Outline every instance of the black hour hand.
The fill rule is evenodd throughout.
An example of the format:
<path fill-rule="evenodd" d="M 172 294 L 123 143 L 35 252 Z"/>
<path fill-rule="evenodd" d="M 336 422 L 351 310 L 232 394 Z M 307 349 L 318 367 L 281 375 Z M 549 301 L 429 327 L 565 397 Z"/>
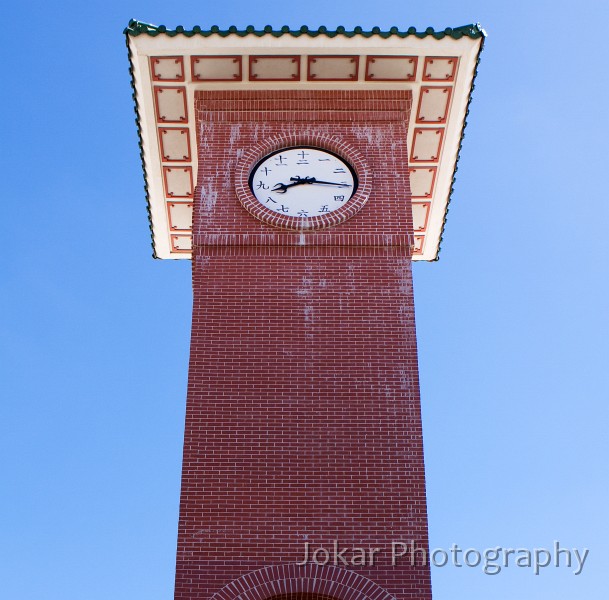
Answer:
<path fill-rule="evenodd" d="M 310 184 L 315 182 L 315 178 L 306 177 L 302 178 L 298 176 L 290 178 L 293 183 L 288 184 L 280 183 L 275 184 L 271 191 L 279 193 L 285 193 L 288 188 L 299 185 L 306 184 Z"/>
<path fill-rule="evenodd" d="M 282 183 L 277 183 L 272 189 L 271 191 L 279 193 L 285 193 L 290 186 Z"/>

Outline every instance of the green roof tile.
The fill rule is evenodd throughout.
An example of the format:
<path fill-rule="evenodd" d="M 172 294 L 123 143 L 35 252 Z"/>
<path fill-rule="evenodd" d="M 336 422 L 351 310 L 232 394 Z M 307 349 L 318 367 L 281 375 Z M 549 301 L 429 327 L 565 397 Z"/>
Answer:
<path fill-rule="evenodd" d="M 374 27 L 369 31 L 364 31 L 362 27 L 356 26 L 352 32 L 339 25 L 334 31 L 329 31 L 325 26 L 321 26 L 316 30 L 303 26 L 296 30 L 292 30 L 286 25 L 277 30 L 268 25 L 260 30 L 249 24 L 243 31 L 232 25 L 227 30 L 222 30 L 217 26 L 212 26 L 206 30 L 197 25 L 189 30 L 180 25 L 174 29 L 170 29 L 163 25 L 157 26 L 132 19 L 124 30 L 125 34 L 135 36 L 146 34 L 153 37 L 162 34 L 172 37 L 179 35 L 190 37 L 197 35 L 205 37 L 212 35 L 219 35 L 223 37 L 234 35 L 242 37 L 253 35 L 260 37 L 266 35 L 272 35 L 276 37 L 287 35 L 298 37 L 305 35 L 311 37 L 323 36 L 332 37 L 339 35 L 350 37 L 360 35 L 367 38 L 376 35 L 385 38 L 396 36 L 403 38 L 410 36 L 421 38 L 432 36 L 436 39 L 441 39 L 447 36 L 457 39 L 466 36 L 473 39 L 485 37 L 485 33 L 479 24 L 472 24 L 454 28 L 447 28 L 441 31 L 435 31 L 432 27 L 428 27 L 424 32 L 418 32 L 413 26 L 402 32 L 396 27 L 392 27 L 387 31 L 383 31 L 378 27 Z"/>

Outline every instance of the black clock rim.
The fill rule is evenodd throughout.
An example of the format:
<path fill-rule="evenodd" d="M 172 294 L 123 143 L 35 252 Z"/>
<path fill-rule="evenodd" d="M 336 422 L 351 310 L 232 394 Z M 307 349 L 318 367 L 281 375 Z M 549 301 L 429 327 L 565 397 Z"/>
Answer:
<path fill-rule="evenodd" d="M 352 175 L 354 183 L 353 190 L 349 199 L 348 202 L 355 196 L 359 185 L 359 179 L 356 171 L 348 159 L 333 151 L 321 146 L 303 145 L 297 145 L 293 146 L 287 146 L 266 154 L 256 162 L 251 171 L 248 178 L 248 185 L 251 192 L 257 199 L 253 187 L 253 183 L 254 174 L 260 164 L 275 155 L 289 150 L 300 149 L 308 149 L 321 151 L 331 155 L 341 160 L 349 169 Z M 290 218 L 297 219 L 301 219 L 301 217 L 296 217 L 290 216 Z"/>

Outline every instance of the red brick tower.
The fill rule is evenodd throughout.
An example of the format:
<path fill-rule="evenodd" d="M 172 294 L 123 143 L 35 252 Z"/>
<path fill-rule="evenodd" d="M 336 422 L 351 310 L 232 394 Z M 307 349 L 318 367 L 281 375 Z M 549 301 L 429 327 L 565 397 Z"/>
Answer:
<path fill-rule="evenodd" d="M 436 258 L 469 97 L 484 33 L 476 26 L 425 34 L 299 32 L 169 31 L 133 21 L 127 30 L 139 118 L 156 257 L 192 257 L 194 302 L 176 575 L 176 600 L 288 598 L 431 599 L 423 457 L 411 260 Z"/>

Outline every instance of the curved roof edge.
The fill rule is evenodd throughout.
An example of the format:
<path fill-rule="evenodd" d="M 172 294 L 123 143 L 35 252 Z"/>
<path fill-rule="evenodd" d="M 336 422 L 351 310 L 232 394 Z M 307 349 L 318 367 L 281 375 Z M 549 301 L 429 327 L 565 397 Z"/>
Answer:
<path fill-rule="evenodd" d="M 435 258 L 427 262 L 434 262 L 439 260 L 449 211 L 455 190 L 455 186 L 461 153 L 465 136 L 465 131 L 472 101 L 481 57 L 484 47 L 484 42 L 487 34 L 483 29 L 479 29 L 482 33 L 480 47 L 476 57 L 476 61 L 468 97 L 465 114 L 462 126 L 454 169 L 443 220 L 440 233 L 437 252 Z"/>
<path fill-rule="evenodd" d="M 362 27 L 357 26 L 351 31 L 347 31 L 345 27 L 339 26 L 333 31 L 324 26 L 320 26 L 317 30 L 304 26 L 292 31 L 288 25 L 276 30 L 269 25 L 258 31 L 252 24 L 241 30 L 231 25 L 226 31 L 215 25 L 207 29 L 197 26 L 187 29 L 179 25 L 174 30 L 162 25 L 158 26 L 131 19 L 123 32 L 127 35 L 136 36 L 146 34 L 153 37 L 162 34 L 172 37 L 179 35 L 190 37 L 197 35 L 207 37 L 211 35 L 219 35 L 223 37 L 234 35 L 242 37 L 249 35 L 261 36 L 270 35 L 277 37 L 288 35 L 295 37 L 306 35 L 313 38 L 322 35 L 333 38 L 339 35 L 347 37 L 353 37 L 359 35 L 366 37 L 371 37 L 375 35 L 385 38 L 396 36 L 403 38 L 410 36 L 421 38 L 432 36 L 437 39 L 442 39 L 447 36 L 457 40 L 464 36 L 474 39 L 486 37 L 486 33 L 480 24 L 471 24 L 454 28 L 447 28 L 441 31 L 436 31 L 430 26 L 422 32 L 417 31 L 415 27 L 410 27 L 405 31 L 401 31 L 395 26 L 386 31 L 382 31 L 379 27 L 374 27 L 369 31 L 364 31 Z"/>

